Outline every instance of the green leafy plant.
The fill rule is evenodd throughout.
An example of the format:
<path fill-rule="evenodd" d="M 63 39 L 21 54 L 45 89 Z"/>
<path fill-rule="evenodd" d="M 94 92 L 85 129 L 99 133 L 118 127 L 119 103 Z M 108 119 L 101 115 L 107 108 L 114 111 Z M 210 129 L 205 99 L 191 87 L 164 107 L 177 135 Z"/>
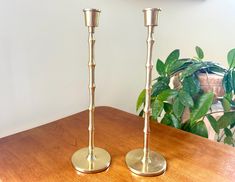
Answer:
<path fill-rule="evenodd" d="M 233 100 L 233 96 L 235 92 L 235 49 L 233 49 L 229 52 L 227 57 L 229 68 L 227 69 L 211 61 L 204 61 L 204 53 L 202 49 L 197 46 L 196 49 L 197 56 L 193 58 L 180 58 L 180 51 L 177 49 L 170 53 L 164 63 L 162 60 L 158 59 L 156 63 L 156 71 L 158 72 L 159 76 L 153 80 L 151 99 L 152 114 L 150 119 L 155 120 L 160 119 L 161 123 L 199 135 L 208 138 L 208 132 L 205 123 L 205 118 L 208 119 L 217 136 L 217 141 L 224 141 L 224 143 L 235 146 L 234 134 L 235 124 L 235 111 L 231 111 L 231 107 L 235 106 L 235 102 Z M 198 77 L 199 73 L 212 74 L 218 74 L 223 76 L 223 81 L 222 81 L 225 94 L 222 98 L 218 98 L 222 103 L 224 110 L 221 117 L 216 120 L 212 115 L 216 113 L 211 112 L 211 107 L 215 98 L 214 93 L 210 92 L 204 92 L 200 84 Z M 140 111 L 138 115 L 143 116 L 143 112 L 145 95 L 145 89 L 141 91 L 141 92 L 138 98 L 135 110 Z M 177 75 L 180 84 L 176 89 L 171 87 L 170 80 Z M 186 111 L 188 111 L 190 117 L 185 121 L 183 121 L 183 116 Z"/>

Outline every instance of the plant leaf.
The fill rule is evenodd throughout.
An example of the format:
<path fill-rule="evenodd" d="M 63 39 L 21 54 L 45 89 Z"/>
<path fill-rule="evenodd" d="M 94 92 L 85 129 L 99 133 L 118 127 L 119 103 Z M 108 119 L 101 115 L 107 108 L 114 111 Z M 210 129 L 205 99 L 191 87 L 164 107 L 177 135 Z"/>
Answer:
<path fill-rule="evenodd" d="M 180 90 L 179 95 L 179 99 L 182 104 L 187 107 L 193 107 L 194 103 L 192 98 L 186 91 L 182 90 Z"/>
<path fill-rule="evenodd" d="M 161 82 L 162 82 L 168 85 L 170 82 L 170 78 L 165 76 L 161 76 L 155 79 L 158 81 L 154 84 Z"/>
<path fill-rule="evenodd" d="M 231 137 L 225 137 L 224 142 L 226 144 L 230 145 L 234 145 L 234 139 Z"/>
<path fill-rule="evenodd" d="M 212 115 L 208 114 L 207 117 L 207 118 L 215 132 L 218 134 L 219 132 L 219 128 L 218 123 L 214 117 Z"/>
<path fill-rule="evenodd" d="M 172 63 L 168 65 L 167 73 L 170 77 L 171 76 L 182 70 L 186 69 L 187 67 L 196 62 L 198 62 L 197 60 L 191 59 L 187 58 L 189 59 L 179 59 Z"/>
<path fill-rule="evenodd" d="M 142 105 L 144 103 L 146 91 L 144 88 L 139 95 L 137 101 L 136 106 L 136 110 L 137 112 Z"/>
<path fill-rule="evenodd" d="M 204 121 L 203 122 L 202 120 L 198 122 L 193 125 L 191 129 L 191 132 L 198 135 L 203 137 L 208 138 L 208 132 L 205 124 Z"/>
<path fill-rule="evenodd" d="M 222 75 L 223 76 L 227 70 L 226 68 L 225 68 L 219 64 L 213 62 L 207 61 L 205 61 L 203 62 L 207 65 L 206 72 L 210 73 L 214 73 L 220 75 Z"/>
<path fill-rule="evenodd" d="M 196 101 L 193 108 L 192 109 L 191 114 L 190 112 L 190 117 L 192 121 L 195 121 L 199 119 L 205 115 L 208 111 L 212 104 L 214 95 L 212 92 L 211 92 L 203 94 L 199 99 L 196 100 Z"/>
<path fill-rule="evenodd" d="M 232 137 L 233 135 L 231 131 L 227 128 L 224 128 L 224 132 L 227 137 Z"/>
<path fill-rule="evenodd" d="M 171 118 L 170 117 L 170 113 L 166 113 L 163 118 L 162 117 L 161 123 L 169 126 L 172 126 Z"/>
<path fill-rule="evenodd" d="M 179 49 L 175 49 L 177 50 L 172 51 L 168 57 L 167 58 L 165 62 L 165 65 L 168 67 L 169 64 L 179 59 L 180 53 Z"/>
<path fill-rule="evenodd" d="M 166 113 L 161 121 L 161 123 L 166 125 L 175 127 L 176 128 L 180 128 L 180 123 L 178 119 L 172 114 L 170 114 Z"/>
<path fill-rule="evenodd" d="M 235 70 L 233 70 L 232 73 L 232 85 L 234 93 L 235 93 Z"/>
<path fill-rule="evenodd" d="M 163 108 L 163 104 L 164 106 L 163 102 L 157 99 L 156 98 L 152 104 L 151 103 L 152 111 L 152 118 L 155 120 L 157 120 L 159 116 L 159 115 L 161 112 Z"/>
<path fill-rule="evenodd" d="M 180 122 L 172 113 L 171 115 L 172 123 L 175 128 L 180 128 Z"/>
<path fill-rule="evenodd" d="M 165 64 L 159 59 L 158 58 L 156 65 L 156 69 L 159 74 L 159 75 L 164 76 L 165 74 Z"/>
<path fill-rule="evenodd" d="M 234 95 L 230 92 L 231 93 L 225 93 L 224 98 L 226 98 L 230 103 L 231 104 L 233 96 Z"/>
<path fill-rule="evenodd" d="M 160 77 L 156 80 L 158 81 L 154 83 L 152 87 L 152 97 L 156 96 L 162 91 L 168 89 L 170 89 L 169 84 L 168 86 L 170 78 L 166 77 Z"/>
<path fill-rule="evenodd" d="M 173 62 L 169 63 L 167 71 L 168 76 L 169 75 L 171 75 L 177 72 L 182 69 L 185 69 L 190 63 L 191 65 L 191 60 L 186 59 L 182 60 L 183 59 L 178 59 Z"/>
<path fill-rule="evenodd" d="M 201 86 L 200 88 L 200 83 L 196 75 L 194 74 L 192 74 L 192 75 L 185 78 L 184 79 L 182 83 L 183 87 L 183 90 L 187 92 L 192 96 L 193 96 L 198 93 L 199 93 Z"/>
<path fill-rule="evenodd" d="M 197 55 L 200 60 L 204 58 L 204 54 L 202 49 L 200 47 L 196 46 L 196 49 L 195 47 Z"/>
<path fill-rule="evenodd" d="M 228 62 L 229 68 L 234 68 L 235 66 L 235 48 L 231 50 L 230 50 L 227 56 L 227 60 Z"/>
<path fill-rule="evenodd" d="M 183 71 L 182 72 L 181 77 L 180 75 L 181 80 L 184 79 L 184 78 L 189 76 L 193 74 L 199 70 L 201 69 L 199 68 L 201 68 L 205 65 L 201 62 L 197 62 L 199 63 L 193 63 L 195 64 L 191 65 L 188 67 Z"/>
<path fill-rule="evenodd" d="M 218 121 L 218 125 L 220 129 L 225 128 L 226 128 L 231 124 L 232 124 L 235 119 L 235 111 L 233 112 L 226 112 L 220 117 Z"/>
<path fill-rule="evenodd" d="M 164 103 L 164 111 L 167 113 L 171 113 L 172 111 L 172 106 L 173 108 L 172 104 L 165 102 Z"/>
<path fill-rule="evenodd" d="M 232 129 L 235 125 L 235 121 L 230 125 L 230 129 Z"/>
<path fill-rule="evenodd" d="M 179 98 L 176 98 L 175 102 L 173 104 L 173 111 L 176 116 L 176 117 L 180 118 L 182 115 L 184 111 L 184 105 L 180 102 Z"/>
<path fill-rule="evenodd" d="M 226 97 L 223 97 L 222 104 L 222 105 L 224 109 L 224 111 L 228 112 L 229 111 L 231 110 L 231 105 L 229 101 Z"/>
<path fill-rule="evenodd" d="M 226 93 L 230 93 L 232 90 L 232 80 L 230 71 L 229 71 L 226 73 L 225 74 L 222 81 L 223 87 Z"/>
<path fill-rule="evenodd" d="M 182 127 L 181 128 L 182 130 L 190 132 L 191 130 L 191 128 L 189 120 L 188 120 L 184 123 L 182 123 Z"/>
<path fill-rule="evenodd" d="M 158 98 L 158 100 L 162 101 L 166 101 L 175 97 L 178 95 L 178 91 L 173 89 L 168 89 L 164 90 L 159 94 L 157 98 Z"/>
<path fill-rule="evenodd" d="M 143 117 L 144 114 L 144 110 L 142 109 L 139 114 L 139 116 Z"/>

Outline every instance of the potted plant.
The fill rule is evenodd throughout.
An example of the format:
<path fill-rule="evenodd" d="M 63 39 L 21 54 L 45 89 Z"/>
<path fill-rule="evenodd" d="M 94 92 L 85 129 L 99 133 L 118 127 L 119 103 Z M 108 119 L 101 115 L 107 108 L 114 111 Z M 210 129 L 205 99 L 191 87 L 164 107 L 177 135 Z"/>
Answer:
<path fill-rule="evenodd" d="M 208 119 L 217 136 L 217 141 L 224 141 L 224 143 L 234 146 L 235 144 L 234 136 L 235 120 L 235 111 L 231 111 L 231 109 L 235 104 L 233 97 L 235 90 L 235 48 L 228 52 L 228 62 L 229 68 L 227 69 L 211 61 L 204 61 L 204 53 L 200 47 L 196 47 L 197 56 L 193 58 L 180 58 L 180 51 L 177 49 L 170 53 L 170 54 L 164 62 L 158 59 L 156 63 L 156 70 L 159 75 L 156 79 L 155 77 L 152 87 L 151 101 L 152 111 L 151 119 L 156 121 L 158 118 L 160 123 L 175 127 L 207 138 L 208 136 L 208 131 L 205 124 L 205 119 Z M 210 109 L 215 101 L 220 101 L 222 104 L 224 109 L 219 118 L 215 118 L 213 115 L 219 111 L 214 112 Z M 143 116 L 143 110 L 145 94 L 145 90 L 143 89 L 138 98 L 136 108 L 138 112 L 140 110 L 139 116 Z M 216 88 L 221 86 L 221 89 L 211 89 L 211 86 L 213 75 L 220 76 Z M 178 84 L 175 84 L 173 88 L 170 83 L 173 78 L 177 80 Z M 184 119 L 186 110 L 188 113 L 188 118 Z"/>

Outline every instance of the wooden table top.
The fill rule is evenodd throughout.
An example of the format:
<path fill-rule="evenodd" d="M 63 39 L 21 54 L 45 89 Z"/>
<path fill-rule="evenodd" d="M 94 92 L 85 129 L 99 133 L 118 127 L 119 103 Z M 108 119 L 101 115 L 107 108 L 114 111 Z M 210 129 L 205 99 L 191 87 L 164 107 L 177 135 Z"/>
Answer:
<path fill-rule="evenodd" d="M 180 182 L 199 181 L 210 182 L 235 181 L 235 149 L 231 147 L 173 128 L 151 122 L 151 149 L 160 152 L 167 160 L 167 170 L 164 174 L 154 177 L 142 177 L 132 174 L 128 169 L 125 163 L 125 157 L 126 153 L 133 149 L 141 148 L 143 144 L 143 118 L 128 113 L 123 111 L 108 107 L 97 107 L 95 113 L 95 146 L 106 149 L 110 153 L 112 158 L 111 167 L 107 170 L 103 172 L 94 174 L 80 174 L 75 171 L 71 164 L 71 156 L 77 150 L 88 145 L 88 110 L 51 123 L 7 137 L 0 139 L 0 182 L 13 182 L 17 181 L 30 182 L 75 182 L 86 181 L 93 182 L 100 181 L 104 182 L 109 181 L 138 181 L 143 182 L 150 181 L 175 181 Z"/>

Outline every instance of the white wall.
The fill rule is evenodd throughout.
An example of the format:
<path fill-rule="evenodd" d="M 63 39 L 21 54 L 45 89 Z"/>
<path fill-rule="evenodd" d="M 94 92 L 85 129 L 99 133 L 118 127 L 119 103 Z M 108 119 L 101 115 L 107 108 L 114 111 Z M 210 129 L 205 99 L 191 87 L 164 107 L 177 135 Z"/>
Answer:
<path fill-rule="evenodd" d="M 193 56 L 195 44 L 201 46 L 205 51 L 208 59 L 217 59 L 226 65 L 226 55 L 228 50 L 235 46 L 235 14 L 234 10 L 235 0 L 120 0 L 42 0 L 0 0 L 0 137 L 4 136 L 49 122 L 80 111 L 86 109 L 88 105 L 88 93 L 87 86 L 88 82 L 87 55 L 87 30 L 84 25 L 83 15 L 81 10 L 85 7 L 95 7 L 101 9 L 100 26 L 96 32 L 96 60 L 97 64 L 96 71 L 96 82 L 97 86 L 96 95 L 96 104 L 113 106 L 130 112 L 135 113 L 135 105 L 138 94 L 144 85 L 146 46 L 145 42 L 146 36 L 146 29 L 143 25 L 143 17 L 142 8 L 147 7 L 161 7 L 160 21 L 156 33 L 156 43 L 154 54 L 154 58 L 160 57 L 165 58 L 172 49 L 181 48 L 183 56 Z"/>

